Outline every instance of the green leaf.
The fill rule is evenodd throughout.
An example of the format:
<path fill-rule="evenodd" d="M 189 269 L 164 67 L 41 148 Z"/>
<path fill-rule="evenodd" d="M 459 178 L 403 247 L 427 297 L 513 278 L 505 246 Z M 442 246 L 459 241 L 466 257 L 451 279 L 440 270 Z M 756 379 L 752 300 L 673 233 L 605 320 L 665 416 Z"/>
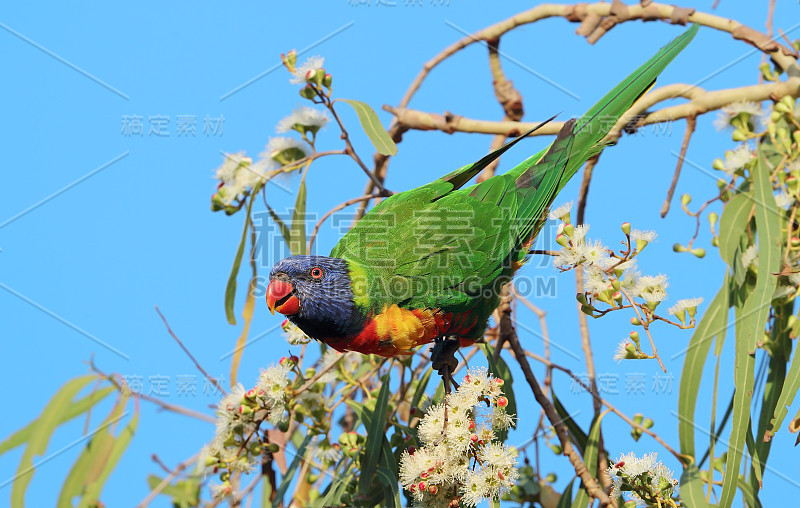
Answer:
<path fill-rule="evenodd" d="M 383 506 L 392 506 L 395 508 L 402 508 L 402 504 L 400 498 L 399 484 L 397 478 L 388 470 L 383 466 L 379 466 L 376 471 L 378 478 L 383 485 L 385 493 Z"/>
<path fill-rule="evenodd" d="M 601 422 L 603 418 L 609 411 L 609 409 L 596 417 L 593 422 L 588 439 L 586 448 L 586 452 L 583 456 L 583 460 L 586 467 L 592 477 L 597 478 L 599 451 L 599 444 L 601 433 Z M 575 508 L 587 508 L 589 505 L 589 496 L 585 489 L 580 488 L 572 505 Z"/>
<path fill-rule="evenodd" d="M 585 433 L 570 416 L 568 412 L 556 396 L 552 386 L 551 385 L 551 390 L 554 406 L 562 422 L 567 426 L 571 439 L 581 454 L 583 455 L 588 439 Z"/>
<path fill-rule="evenodd" d="M 298 448 L 295 456 L 283 477 L 280 485 L 276 493 L 276 496 L 273 502 L 273 508 L 278 508 L 283 502 L 283 498 L 290 485 L 295 478 L 295 472 L 304 458 L 305 452 L 307 447 L 314 437 L 309 433 L 307 433 L 301 444 Z"/>
<path fill-rule="evenodd" d="M 784 385 L 782 389 L 770 423 L 772 428 L 766 432 L 764 436 L 764 440 L 769 440 L 775 435 L 781 426 L 788 412 L 789 407 L 792 403 L 800 386 L 800 348 L 795 348 L 794 356 L 790 367 L 784 381 Z"/>
<path fill-rule="evenodd" d="M 432 369 L 427 369 L 424 375 L 420 379 L 413 395 L 410 407 L 414 408 L 418 408 L 419 404 L 423 397 L 433 371 Z"/>
<path fill-rule="evenodd" d="M 381 444 L 381 440 L 385 438 L 386 414 L 390 392 L 389 383 L 389 374 L 387 373 L 381 379 L 381 386 L 371 420 L 367 429 L 367 437 L 362 458 L 361 471 L 359 479 L 358 490 L 360 494 L 366 494 L 379 462 L 382 449 Z"/>
<path fill-rule="evenodd" d="M 744 280 L 745 272 L 742 268 L 740 254 L 740 239 L 745 234 L 746 226 L 753 208 L 753 202 L 751 196 L 746 193 L 740 193 L 733 196 L 726 205 L 720 220 L 719 243 L 719 251 L 722 258 L 730 267 L 738 285 Z M 738 259 L 738 269 L 736 263 Z"/>
<path fill-rule="evenodd" d="M 747 430 L 746 437 L 746 445 L 752 461 L 752 469 L 757 480 L 760 486 L 763 483 L 761 462 L 759 458 L 758 450 L 753 437 L 752 424 L 749 424 Z"/>
<path fill-rule="evenodd" d="M 564 491 L 561 495 L 558 503 L 555 508 L 570 508 L 572 505 L 572 492 L 575 479 L 574 477 L 567 486 Z"/>
<path fill-rule="evenodd" d="M 758 499 L 749 483 L 741 476 L 739 476 L 738 481 L 738 487 L 741 491 L 743 495 L 744 500 L 749 508 L 762 508 L 762 506 L 759 499 Z"/>
<path fill-rule="evenodd" d="M 705 363 L 714 337 L 717 336 L 717 343 L 724 342 L 726 332 L 729 309 L 729 287 L 730 279 L 726 277 L 721 288 L 703 315 L 688 345 L 680 382 L 678 402 L 678 411 L 679 419 L 678 426 L 681 454 L 695 458 L 695 430 L 694 425 L 696 404 Z"/>
<path fill-rule="evenodd" d="M 33 463 L 34 457 L 45 453 L 51 437 L 56 428 L 60 424 L 78 392 L 84 388 L 90 382 L 98 378 L 94 375 L 86 375 L 69 381 L 49 400 L 39 417 L 32 424 L 28 445 L 25 449 L 12 484 L 11 501 L 12 508 L 24 508 L 25 493 L 35 471 Z"/>
<path fill-rule="evenodd" d="M 168 484 L 161 490 L 160 494 L 171 497 L 174 508 L 187 508 L 199 506 L 199 494 L 200 492 L 199 485 L 195 479 L 190 478 L 185 480 L 179 481 L 174 484 Z M 162 478 L 152 474 L 147 477 L 147 482 L 151 491 L 157 487 L 162 482 Z M 267 486 L 270 484 L 265 482 Z"/>
<path fill-rule="evenodd" d="M 285 223 L 267 203 L 267 208 L 270 214 L 273 221 L 278 225 L 285 242 L 288 247 L 291 241 L 291 232 L 289 228 Z"/>
<path fill-rule="evenodd" d="M 699 476 L 699 470 L 693 463 L 684 469 L 680 479 L 680 496 L 685 506 L 695 508 L 710 508 L 718 506 L 709 503 L 706 498 L 703 489 L 703 483 Z"/>
<path fill-rule="evenodd" d="M 61 416 L 58 426 L 84 413 L 107 396 L 110 393 L 116 390 L 112 385 L 99 390 L 95 391 L 71 405 Z M 13 434 L 0 444 L 0 455 L 28 441 L 32 429 L 36 422 L 36 420 Z"/>
<path fill-rule="evenodd" d="M 306 233 L 305 218 L 306 220 L 306 189 L 305 178 L 307 173 L 307 169 L 303 174 L 298 191 L 294 208 L 291 226 L 291 239 L 289 246 L 293 255 L 303 255 L 307 254 Z"/>
<path fill-rule="evenodd" d="M 237 278 L 244 252 L 248 230 L 251 225 L 250 218 L 250 214 L 254 200 L 251 196 L 247 206 L 247 213 L 245 219 L 243 231 L 226 287 L 225 296 L 225 310 L 228 323 L 232 325 L 236 325 L 236 320 L 234 310 L 234 304 L 237 285 Z"/>
<path fill-rule="evenodd" d="M 336 99 L 350 105 L 356 112 L 363 129 L 378 152 L 384 155 L 393 156 L 397 154 L 397 146 L 382 125 L 376 113 L 370 106 L 363 102 L 354 100 L 344 99 Z"/>
<path fill-rule="evenodd" d="M 138 425 L 139 414 L 137 409 L 130 421 L 116 438 L 112 440 L 112 447 L 106 459 L 105 464 L 101 472 L 95 481 L 88 485 L 85 497 L 89 502 L 86 506 L 91 507 L 99 500 L 103 487 L 130 443 Z"/>
<path fill-rule="evenodd" d="M 780 220 L 781 216 L 776 209 L 769 172 L 762 149 L 759 147 L 757 160 L 753 172 L 753 194 L 759 251 L 759 268 L 754 291 L 746 299 L 743 305 L 736 304 L 736 314 L 735 392 L 731 434 L 725 470 L 731 473 L 725 475 L 720 496 L 720 506 L 727 508 L 732 505 L 737 485 L 737 475 L 741 462 L 747 428 L 750 423 L 750 411 L 754 381 L 754 353 L 757 341 L 763 336 L 771 305 L 771 297 L 777 284 L 776 277 L 772 273 L 780 271 L 781 245 Z"/>

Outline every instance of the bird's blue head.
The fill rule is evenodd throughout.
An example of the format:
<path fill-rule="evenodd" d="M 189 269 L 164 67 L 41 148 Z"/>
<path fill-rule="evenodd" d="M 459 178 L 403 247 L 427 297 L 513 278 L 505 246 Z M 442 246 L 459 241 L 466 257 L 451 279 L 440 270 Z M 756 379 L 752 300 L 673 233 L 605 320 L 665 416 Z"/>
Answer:
<path fill-rule="evenodd" d="M 272 268 L 266 298 L 269 310 L 273 313 L 277 311 L 285 315 L 309 336 L 318 339 L 347 337 L 356 334 L 363 326 L 363 320 L 354 303 L 352 287 L 347 262 L 341 259 L 322 256 L 298 255 L 281 260 Z"/>

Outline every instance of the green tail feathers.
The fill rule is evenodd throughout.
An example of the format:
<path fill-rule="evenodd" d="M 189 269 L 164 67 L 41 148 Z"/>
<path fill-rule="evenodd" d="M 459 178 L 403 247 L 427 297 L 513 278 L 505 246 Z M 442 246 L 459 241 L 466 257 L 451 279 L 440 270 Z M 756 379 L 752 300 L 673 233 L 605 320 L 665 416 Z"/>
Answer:
<path fill-rule="evenodd" d="M 560 191 L 583 164 L 587 160 L 601 151 L 603 147 L 601 142 L 623 114 L 654 85 L 657 77 L 676 56 L 684 49 L 697 33 L 699 25 L 695 25 L 673 40 L 608 93 L 582 116 L 575 123 L 570 132 L 562 131 L 547 152 L 551 152 L 558 149 L 557 144 L 566 142 L 567 137 L 573 137 L 570 161 L 561 167 L 563 171 L 556 188 L 556 194 Z M 537 186 L 543 177 L 541 170 L 549 171 L 555 168 L 545 165 L 541 167 L 544 160 L 534 156 L 513 170 L 521 175 L 529 169 L 534 173 L 530 181 Z"/>

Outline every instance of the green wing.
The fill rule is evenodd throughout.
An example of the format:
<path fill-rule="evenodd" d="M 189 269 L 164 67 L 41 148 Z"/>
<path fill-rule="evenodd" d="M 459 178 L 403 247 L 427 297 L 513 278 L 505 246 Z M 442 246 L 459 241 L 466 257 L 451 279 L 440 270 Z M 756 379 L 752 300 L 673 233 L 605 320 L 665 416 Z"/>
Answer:
<path fill-rule="evenodd" d="M 579 119 L 567 121 L 551 147 L 529 158 L 505 174 L 495 176 L 479 184 L 462 188 L 471 178 L 523 138 L 527 133 L 473 164 L 461 168 L 427 185 L 395 195 L 385 200 L 363 217 L 337 244 L 330 255 L 348 261 L 365 275 L 357 292 L 367 298 L 357 298 L 358 302 L 376 310 L 393 303 L 412 308 L 426 307 L 461 312 L 482 304 L 492 311 L 500 287 L 509 280 L 516 266 L 526 256 L 528 246 L 546 220 L 546 212 L 558 193 L 584 163 L 604 148 L 603 139 L 622 114 L 651 87 L 662 70 L 689 42 L 697 32 L 697 24 L 662 49 L 604 97 Z"/>

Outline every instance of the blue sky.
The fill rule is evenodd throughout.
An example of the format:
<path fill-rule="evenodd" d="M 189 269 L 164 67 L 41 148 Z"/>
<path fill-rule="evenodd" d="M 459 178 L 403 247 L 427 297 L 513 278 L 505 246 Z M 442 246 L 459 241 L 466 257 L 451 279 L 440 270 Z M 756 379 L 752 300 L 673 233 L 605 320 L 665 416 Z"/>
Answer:
<path fill-rule="evenodd" d="M 0 436 L 5 436 L 39 414 L 50 395 L 67 380 L 85 372 L 91 357 L 102 370 L 141 377 L 147 392 L 156 381 L 166 379 L 166 400 L 211 414 L 218 397 L 205 393 L 202 378 L 167 334 L 153 307 L 158 304 L 179 336 L 210 373 L 228 375 L 228 354 L 241 329 L 227 325 L 222 306 L 226 280 L 241 229 L 242 216 L 227 217 L 208 209 L 222 152 L 260 153 L 279 120 L 304 103 L 279 64 L 279 53 L 314 46 L 306 55 L 322 55 L 334 81 L 334 95 L 369 102 L 387 126 L 391 117 L 379 107 L 397 103 L 424 62 L 467 33 L 506 18 L 523 8 L 515 2 L 438 1 L 381 3 L 340 0 L 327 2 L 216 5 L 188 3 L 8 5 L 0 18 L 0 51 L 7 74 L 2 84 L 5 191 L 0 210 L 0 321 L 5 353 L 0 361 L 5 380 Z M 695 223 L 675 206 L 665 221 L 658 215 L 680 148 L 684 122 L 659 130 L 648 128 L 604 152 L 594 178 L 586 215 L 593 236 L 615 244 L 622 221 L 659 232 L 659 240 L 646 249 L 639 263 L 644 272 L 670 276 L 670 301 L 701 295 L 709 302 L 722 281 L 723 265 L 709 241 L 705 219 L 697 245 L 708 248 L 706 260 L 672 253 L 671 246 L 692 236 Z M 592 47 L 573 33 L 577 26 L 559 18 L 522 27 L 502 39 L 503 67 L 525 99 L 526 120 L 577 116 L 682 29 L 663 23 L 627 23 L 611 31 Z M 683 350 L 691 332 L 656 328 L 656 340 L 670 372 L 666 379 L 654 362 L 612 362 L 613 349 L 627 333 L 627 318 L 613 316 L 590 324 L 597 368 L 608 382 L 604 396 L 629 415 L 641 410 L 656 421 L 655 431 L 677 448 L 677 391 Z M 144 405 L 139 432 L 102 496 L 109 506 L 134 505 L 147 494 L 146 475 L 160 472 L 149 456 L 155 452 L 171 467 L 195 453 L 213 434 L 213 426 Z M 473 45 L 435 69 L 409 105 L 427 112 L 451 112 L 473 118 L 500 119 L 503 114 L 493 95 L 484 46 Z M 491 139 L 481 135 L 408 132 L 390 166 L 386 187 L 398 191 L 412 188 L 485 155 Z M 760 55 L 725 34 L 702 28 L 695 40 L 664 73 L 660 83 L 694 83 L 712 74 L 701 86 L 714 89 L 755 83 Z M 574 278 L 534 261 L 524 275 L 556 279 L 556 296 L 536 300 L 548 314 L 554 361 L 584 373 L 574 306 Z M 727 134 L 714 131 L 712 114 L 700 118 L 676 196 L 689 191 L 698 204 L 715 193 L 710 162 L 734 145 Z M 308 177 L 308 209 L 321 213 L 362 192 L 366 176 L 344 157 L 315 162 Z M 239 374 L 246 386 L 290 349 L 275 328 L 281 321 L 258 300 L 252 334 L 264 336 L 245 353 Z M 784 494 L 800 494 L 800 485 L 781 478 L 799 476 L 791 437 L 783 429 L 775 439 L 762 497 L 765 506 L 775 506 Z M 51 506 L 64 472 L 77 456 L 78 446 L 48 461 L 38 469 L 27 497 L 30 506 Z M 656 451 L 674 468 L 678 464 L 647 437 L 634 444 L 624 423 L 609 416 L 604 430 L 613 453 Z M 722 1 L 715 13 L 763 29 L 767 3 Z M 574 393 L 569 379 L 556 373 L 555 388 L 583 426 L 592 418 L 587 394 Z M 269 187 L 268 200 L 278 211 L 291 207 L 299 180 L 287 179 Z M 531 314 L 520 311 L 520 335 L 526 347 L 541 353 L 538 324 Z M 351 112 L 340 108 L 362 158 L 371 160 L 372 148 Z M 545 146 L 545 138 L 521 143 L 501 161 L 501 171 Z M 58 431 L 49 450 L 57 450 L 82 436 L 82 420 Z M 793 2 L 778 5 L 775 27 L 793 29 L 799 10 Z M 545 453 L 543 472 L 557 471 L 562 487 L 569 478 L 569 464 Z M 0 484 L 13 474 L 21 454 L 17 451 L 0 457 Z M 732 386 L 730 343 L 721 360 L 729 377 L 723 378 L 719 396 L 725 403 Z M 318 238 L 319 253 L 328 253 L 341 233 L 326 225 Z M 342 148 L 334 127 L 320 133 L 319 149 Z M 511 442 L 525 442 L 524 424 L 539 416 L 532 403 Z M 182 376 L 195 376 L 195 396 L 178 391 Z M 556 202 L 575 199 L 579 182 L 576 178 Z M 141 137 L 126 129 L 137 116 L 144 122 Z M 0 507 L 8 501 L 11 486 L 0 487 Z M 626 391 L 644 377 L 645 393 Z M 681 4 L 710 11 L 710 2 Z M 655 391 L 656 376 L 673 382 Z M 707 423 L 707 410 L 699 411 L 698 425 Z M 263 258 L 264 270 L 276 259 Z M 166 497 L 152 506 L 168 506 Z M 195 132 L 184 130 L 194 120 Z"/>

